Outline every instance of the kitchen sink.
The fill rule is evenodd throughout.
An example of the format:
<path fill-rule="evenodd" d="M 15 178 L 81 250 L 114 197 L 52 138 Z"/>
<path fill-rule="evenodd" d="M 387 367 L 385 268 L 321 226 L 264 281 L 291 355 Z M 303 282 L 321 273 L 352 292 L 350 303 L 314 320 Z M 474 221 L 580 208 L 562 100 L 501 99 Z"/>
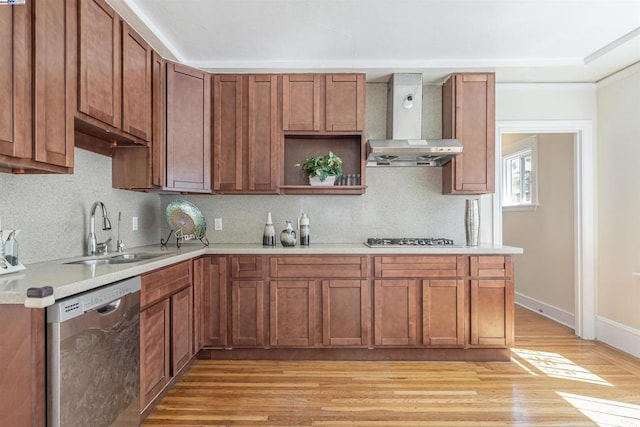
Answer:
<path fill-rule="evenodd" d="M 64 263 L 65 264 L 78 264 L 91 265 L 114 264 L 120 264 L 133 263 L 151 259 L 165 255 L 165 253 L 130 253 L 126 254 L 120 254 L 108 257 L 83 259 Z"/>

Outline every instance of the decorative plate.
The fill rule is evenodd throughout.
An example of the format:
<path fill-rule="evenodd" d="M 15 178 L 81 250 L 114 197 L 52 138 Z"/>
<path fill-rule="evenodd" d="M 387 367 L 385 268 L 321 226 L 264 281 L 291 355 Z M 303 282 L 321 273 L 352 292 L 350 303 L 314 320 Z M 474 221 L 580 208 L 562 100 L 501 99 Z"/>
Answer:
<path fill-rule="evenodd" d="M 203 215 L 198 207 L 187 201 L 183 200 L 176 200 L 169 203 L 166 209 L 166 219 L 171 229 L 175 232 L 177 236 L 184 238 L 186 240 L 197 238 L 201 238 L 205 236 L 206 228 L 206 223 Z"/>

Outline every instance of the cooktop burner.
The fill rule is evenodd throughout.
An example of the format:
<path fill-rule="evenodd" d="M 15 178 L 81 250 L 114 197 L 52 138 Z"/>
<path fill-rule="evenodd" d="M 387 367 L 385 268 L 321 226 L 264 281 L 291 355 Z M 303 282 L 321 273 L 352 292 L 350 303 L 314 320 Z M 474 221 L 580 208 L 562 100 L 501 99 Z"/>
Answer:
<path fill-rule="evenodd" d="M 368 238 L 365 244 L 370 247 L 391 247 L 414 246 L 449 246 L 454 245 L 453 240 L 444 238 Z"/>

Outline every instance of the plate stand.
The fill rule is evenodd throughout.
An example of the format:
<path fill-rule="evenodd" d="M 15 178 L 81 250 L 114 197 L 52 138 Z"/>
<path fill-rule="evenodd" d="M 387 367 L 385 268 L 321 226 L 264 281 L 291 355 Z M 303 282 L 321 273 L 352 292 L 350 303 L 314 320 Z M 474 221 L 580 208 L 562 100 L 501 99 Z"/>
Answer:
<path fill-rule="evenodd" d="M 182 241 L 190 240 L 196 238 L 201 241 L 204 245 L 208 247 L 209 243 L 208 238 L 204 235 L 200 236 L 190 235 L 186 237 L 179 231 L 176 232 L 176 242 L 177 248 L 181 248 Z M 170 232 L 166 240 L 161 238 L 161 246 L 166 247 L 174 231 L 170 229 Z"/>

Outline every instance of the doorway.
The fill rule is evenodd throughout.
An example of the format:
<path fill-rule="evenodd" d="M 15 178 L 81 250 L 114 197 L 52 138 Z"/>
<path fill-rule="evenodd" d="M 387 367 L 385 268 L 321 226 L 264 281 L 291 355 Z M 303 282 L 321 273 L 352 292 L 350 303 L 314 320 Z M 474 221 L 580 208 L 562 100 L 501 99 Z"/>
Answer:
<path fill-rule="evenodd" d="M 574 133 L 517 134 L 502 135 L 503 179 L 502 185 L 496 185 L 498 191 L 502 190 L 503 203 L 502 214 L 503 244 L 524 248 L 525 255 L 514 255 L 516 267 L 515 273 L 515 302 L 573 329 L 575 325 L 574 232 Z"/>
<path fill-rule="evenodd" d="M 502 183 L 502 144 L 503 134 L 571 134 L 573 138 L 574 192 L 574 264 L 575 334 L 584 339 L 595 339 L 596 312 L 595 306 L 595 169 L 593 126 L 591 120 L 571 121 L 553 121 L 496 122 L 496 183 Z M 503 231 L 502 200 L 501 191 L 497 191 L 493 198 L 493 225 L 494 243 L 503 244 Z"/>

